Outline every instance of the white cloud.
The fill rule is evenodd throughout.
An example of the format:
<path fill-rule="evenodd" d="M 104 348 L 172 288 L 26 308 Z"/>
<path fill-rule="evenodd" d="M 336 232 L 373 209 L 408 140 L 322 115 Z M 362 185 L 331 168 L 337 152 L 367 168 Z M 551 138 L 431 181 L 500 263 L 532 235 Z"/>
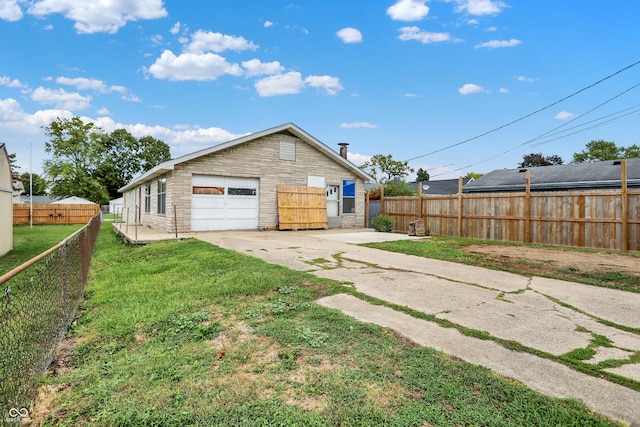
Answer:
<path fill-rule="evenodd" d="M 15 22 L 23 18 L 23 14 L 22 10 L 19 5 L 20 0 L 0 0 L 0 19 L 11 22 Z"/>
<path fill-rule="evenodd" d="M 224 75 L 228 75 L 239 76 L 243 74 L 242 68 L 237 64 L 233 64 L 226 61 L 226 59 L 216 54 L 210 53 L 201 54 L 183 53 L 177 56 L 171 50 L 165 50 L 148 69 L 147 71 L 157 79 L 176 81 L 194 80 L 199 81 L 212 81 Z"/>
<path fill-rule="evenodd" d="M 347 159 L 354 164 L 358 166 L 359 166 L 368 161 L 371 160 L 372 156 L 353 152 L 348 152 L 347 155 Z"/>
<path fill-rule="evenodd" d="M 378 126 L 374 124 L 372 124 L 368 122 L 354 122 L 348 123 L 344 122 L 346 123 L 342 123 L 340 127 L 343 128 L 366 128 L 373 129 L 378 128 Z"/>
<path fill-rule="evenodd" d="M 104 93 L 109 92 L 107 85 L 101 80 L 85 78 L 77 78 L 59 77 L 56 79 L 56 83 L 64 85 L 74 86 L 79 90 L 92 90 Z"/>
<path fill-rule="evenodd" d="M 55 105 L 57 109 L 78 110 L 82 110 L 89 107 L 92 99 L 90 96 L 83 96 L 78 93 L 73 93 L 67 92 L 63 89 L 57 89 L 57 90 L 39 87 L 31 93 L 31 99 L 44 105 L 51 104 Z"/>
<path fill-rule="evenodd" d="M 268 21 L 265 21 L 263 25 L 265 27 L 263 28 L 268 28 L 274 25 L 272 21 L 266 20 Z"/>
<path fill-rule="evenodd" d="M 554 118 L 560 120 L 569 120 L 575 117 L 575 114 L 567 111 L 562 111 L 558 113 L 557 113 Z"/>
<path fill-rule="evenodd" d="M 500 88 L 498 91 L 498 93 L 503 94 L 509 93 L 509 90 L 505 88 Z"/>
<path fill-rule="evenodd" d="M 509 40 L 493 40 L 476 45 L 475 48 L 498 48 L 513 47 L 523 43 L 519 40 L 515 39 L 511 39 Z"/>
<path fill-rule="evenodd" d="M 448 41 L 452 39 L 449 33 L 438 33 L 426 32 L 415 26 L 409 26 L 400 28 L 400 33 L 401 33 L 398 37 L 399 39 L 404 41 L 415 40 L 420 42 L 424 44 Z"/>
<path fill-rule="evenodd" d="M 515 78 L 517 79 L 516 80 L 520 82 L 533 82 L 539 80 L 539 78 L 531 78 L 524 76 L 519 76 Z"/>
<path fill-rule="evenodd" d="M 474 84 L 470 83 L 466 83 L 462 87 L 458 89 L 458 92 L 463 95 L 467 95 L 472 94 L 486 92 L 486 90 L 481 86 Z"/>
<path fill-rule="evenodd" d="M 170 31 L 171 34 L 175 35 L 179 33 L 180 32 L 181 24 L 178 20 L 172 27 Z"/>
<path fill-rule="evenodd" d="M 257 59 L 253 59 L 251 60 L 242 62 L 242 67 L 244 67 L 246 71 L 246 76 L 251 77 L 261 75 L 271 75 L 278 74 L 282 73 L 285 69 L 285 67 L 281 65 L 279 61 L 276 61 L 264 63 Z"/>
<path fill-rule="evenodd" d="M 27 86 L 23 84 L 19 81 L 20 80 L 10 78 L 5 76 L 0 76 L 0 86 L 5 86 L 15 88 L 24 88 Z"/>
<path fill-rule="evenodd" d="M 336 33 L 341 40 L 345 43 L 357 43 L 362 42 L 363 38 L 361 32 L 357 29 L 351 27 L 347 27 L 340 30 Z"/>
<path fill-rule="evenodd" d="M 130 21 L 157 19 L 167 16 L 167 11 L 163 8 L 163 0 L 138 0 L 116 1 L 88 1 L 66 0 L 39 0 L 30 5 L 27 13 L 40 17 L 58 13 L 63 14 L 66 18 L 75 21 L 74 27 L 78 33 L 95 33 L 100 32 L 115 33 Z"/>
<path fill-rule="evenodd" d="M 106 108 L 104 107 L 97 110 L 96 113 L 100 115 L 107 116 L 113 114 Z"/>
<path fill-rule="evenodd" d="M 344 88 L 340 84 L 339 78 L 325 75 L 323 76 L 308 76 L 304 81 L 307 85 L 313 87 L 325 90 L 328 95 L 335 95 Z"/>
<path fill-rule="evenodd" d="M 259 96 L 266 97 L 282 95 L 297 94 L 301 92 L 305 88 L 305 84 L 300 73 L 298 72 L 287 72 L 289 73 L 267 77 L 260 80 L 256 81 L 255 86 Z"/>
<path fill-rule="evenodd" d="M 507 6 L 504 2 L 497 0 L 457 0 L 458 5 L 457 10 L 459 12 L 465 12 L 475 16 L 490 15 L 495 15 L 501 12 Z"/>
<path fill-rule="evenodd" d="M 429 7 L 425 5 L 426 1 L 424 0 L 399 0 L 387 9 L 387 13 L 393 20 L 406 21 L 418 21 L 424 18 L 429 12 Z"/>
<path fill-rule="evenodd" d="M 204 53 L 209 51 L 219 53 L 229 50 L 238 51 L 251 50 L 255 51 L 259 46 L 247 40 L 243 37 L 239 37 L 227 35 L 221 33 L 199 30 L 193 34 L 191 43 L 185 47 L 184 51 L 186 52 L 199 54 Z"/>
<path fill-rule="evenodd" d="M 150 37 L 150 38 L 152 45 L 157 46 L 158 46 L 162 43 L 163 39 L 163 36 L 159 34 L 155 35 Z"/>

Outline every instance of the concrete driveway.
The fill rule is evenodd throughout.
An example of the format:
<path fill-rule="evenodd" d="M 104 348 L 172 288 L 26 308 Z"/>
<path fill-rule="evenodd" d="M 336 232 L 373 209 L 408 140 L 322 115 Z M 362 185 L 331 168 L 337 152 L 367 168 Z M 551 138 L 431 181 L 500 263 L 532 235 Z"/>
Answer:
<path fill-rule="evenodd" d="M 297 270 L 351 284 L 360 292 L 391 303 L 429 314 L 461 326 L 486 332 L 495 337 L 520 343 L 524 346 L 557 356 L 573 350 L 590 346 L 592 339 L 598 335 L 607 337 L 612 346 L 595 347 L 596 355 L 587 362 L 595 364 L 604 360 L 626 361 L 621 366 L 606 370 L 618 375 L 640 381 L 640 364 L 629 363 L 629 356 L 640 350 L 640 334 L 624 331 L 624 327 L 640 330 L 640 294 L 536 277 L 528 277 L 470 266 L 394 253 L 358 246 L 359 243 L 409 238 L 403 235 L 373 232 L 369 230 L 294 232 L 255 232 L 251 231 L 194 233 L 195 238 Z M 494 341 L 477 339 L 463 335 L 456 329 L 440 327 L 437 323 L 419 319 L 383 306 L 375 306 L 347 294 L 340 294 L 318 300 L 318 304 L 339 310 L 357 319 L 390 328 L 421 345 L 432 347 L 518 380 L 532 388 L 549 395 L 580 400 L 599 413 L 640 426 L 640 393 L 605 380 L 577 372 L 559 363 L 524 352 L 511 351 Z"/>

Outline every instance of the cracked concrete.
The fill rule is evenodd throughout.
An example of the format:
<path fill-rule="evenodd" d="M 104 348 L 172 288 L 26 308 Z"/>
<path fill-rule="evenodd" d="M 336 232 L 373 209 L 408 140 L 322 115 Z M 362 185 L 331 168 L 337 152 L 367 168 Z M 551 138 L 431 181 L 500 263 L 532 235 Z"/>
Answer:
<path fill-rule="evenodd" d="M 575 350 L 594 346 L 592 341 L 598 334 L 606 338 L 607 346 L 595 346 L 596 354 L 588 363 L 594 364 L 604 360 L 616 360 L 624 365 L 604 371 L 640 382 L 640 364 L 631 362 L 628 357 L 640 351 L 640 294 L 630 293 L 557 280 L 524 276 L 442 261 L 383 251 L 351 244 L 384 239 L 399 239 L 407 237 L 387 233 L 331 231 L 323 232 L 216 232 L 195 234 L 196 238 L 294 269 L 306 271 L 317 276 L 352 283 L 357 291 L 387 302 L 444 319 L 461 327 L 484 331 L 497 338 L 518 342 L 524 346 L 557 356 Z M 320 304 L 340 310 L 358 319 L 394 329 L 417 343 L 438 349 L 521 381 L 530 387 L 552 396 L 578 399 L 602 414 L 640 426 L 640 393 L 611 382 L 575 371 L 555 361 L 528 353 L 520 353 L 508 350 L 495 342 L 464 336 L 457 329 L 440 327 L 437 323 L 418 319 L 386 307 L 374 306 L 349 295 L 335 295 L 321 300 Z"/>

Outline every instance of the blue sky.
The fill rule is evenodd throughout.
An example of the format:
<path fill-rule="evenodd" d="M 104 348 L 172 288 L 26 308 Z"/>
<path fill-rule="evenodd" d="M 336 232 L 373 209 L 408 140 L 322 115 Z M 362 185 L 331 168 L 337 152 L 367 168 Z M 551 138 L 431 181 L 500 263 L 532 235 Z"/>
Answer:
<path fill-rule="evenodd" d="M 0 31 L 2 59 L 0 63 L 0 139 L 11 153 L 16 153 L 21 172 L 41 172 L 46 138 L 42 128 L 58 117 L 82 116 L 108 131 L 123 127 L 139 138 L 148 134 L 168 142 L 174 157 L 291 121 L 330 147 L 348 141 L 350 159 L 358 165 L 374 154 L 387 154 L 428 170 L 433 179 L 456 178 L 467 173 L 517 167 L 524 154 L 559 155 L 567 162 L 591 140 L 604 139 L 626 147 L 640 142 L 640 65 L 625 68 L 640 61 L 640 0 L 429 0 L 370 0 L 366 1 L 302 0 L 187 0 L 108 0 L 0 0 Z M 554 103 L 624 69 L 617 74 L 558 103 Z"/>

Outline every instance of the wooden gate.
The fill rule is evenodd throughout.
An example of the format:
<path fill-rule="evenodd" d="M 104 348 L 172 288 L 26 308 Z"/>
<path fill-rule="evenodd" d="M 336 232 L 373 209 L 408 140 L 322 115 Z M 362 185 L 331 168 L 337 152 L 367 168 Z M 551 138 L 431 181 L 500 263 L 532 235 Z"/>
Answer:
<path fill-rule="evenodd" d="M 300 186 L 289 186 L 279 185 L 277 189 L 279 228 L 281 230 L 320 229 L 328 229 L 328 218 L 327 214 L 325 189 L 323 188 Z"/>

